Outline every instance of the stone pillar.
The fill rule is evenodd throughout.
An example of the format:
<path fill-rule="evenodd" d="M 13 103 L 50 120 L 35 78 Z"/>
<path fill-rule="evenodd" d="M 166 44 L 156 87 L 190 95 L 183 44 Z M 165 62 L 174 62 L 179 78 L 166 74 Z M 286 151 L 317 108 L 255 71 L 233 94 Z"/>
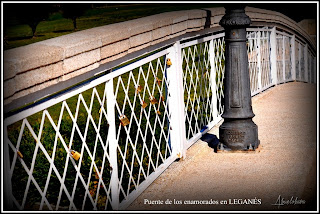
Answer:
<path fill-rule="evenodd" d="M 255 116 L 252 110 L 252 106 L 248 65 L 248 59 L 246 43 L 246 28 L 251 24 L 251 20 L 245 13 L 245 5 L 241 4 L 230 4 L 230 6 L 225 7 L 226 13 L 220 21 L 220 25 L 225 28 L 225 68 L 224 91 L 224 112 L 221 116 L 225 119 L 223 123 L 219 128 L 219 132 L 220 142 L 232 150 L 248 150 L 255 149 L 259 146 L 258 133 L 258 126 L 251 120 Z"/>

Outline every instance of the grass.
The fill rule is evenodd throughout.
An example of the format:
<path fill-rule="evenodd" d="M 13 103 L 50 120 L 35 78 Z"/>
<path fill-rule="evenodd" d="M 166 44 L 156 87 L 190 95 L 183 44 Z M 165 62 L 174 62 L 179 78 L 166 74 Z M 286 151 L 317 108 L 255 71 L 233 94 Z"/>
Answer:
<path fill-rule="evenodd" d="M 106 8 L 97 8 L 89 9 L 81 16 L 77 20 L 77 31 L 88 29 L 96 27 L 130 20 L 165 12 L 183 10 L 197 9 L 221 6 L 223 4 L 193 4 L 195 3 L 173 4 L 168 3 L 166 4 L 133 4 L 127 5 L 109 6 Z M 47 20 L 40 22 L 37 28 L 35 37 L 32 37 L 32 32 L 30 27 L 26 25 L 17 24 L 17 22 L 12 21 L 13 25 L 8 27 L 5 33 L 4 50 L 15 48 L 52 38 L 60 36 L 74 32 L 72 21 L 72 19 L 64 19 L 61 12 L 56 12 L 51 14 Z"/>

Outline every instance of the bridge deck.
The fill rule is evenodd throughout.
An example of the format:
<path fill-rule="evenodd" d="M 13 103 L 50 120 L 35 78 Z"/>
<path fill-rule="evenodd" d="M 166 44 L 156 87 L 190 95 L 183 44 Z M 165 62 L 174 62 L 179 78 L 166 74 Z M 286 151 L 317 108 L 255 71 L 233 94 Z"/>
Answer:
<path fill-rule="evenodd" d="M 317 100 L 316 95 L 317 89 L 315 84 L 292 82 L 274 87 L 252 98 L 253 111 L 256 115 L 253 119 L 258 126 L 258 130 L 260 142 L 260 152 L 244 153 L 214 153 L 207 143 L 200 140 L 190 147 L 184 160 L 176 161 L 129 206 L 127 210 L 240 210 L 307 210 L 315 203 L 317 179 L 316 165 L 317 161 Z M 183 204 L 185 200 L 211 200 L 218 201 L 219 204 L 203 205 L 191 205 Z M 279 206 L 271 205 L 279 202 L 279 196 L 285 200 L 305 200 L 305 205 L 294 204 Z M 241 201 L 232 199 L 256 199 L 256 205 L 235 204 Z M 156 202 L 162 199 L 163 205 L 145 203 L 145 199 Z M 208 132 L 218 136 L 218 125 Z M 174 204 L 174 199 L 183 201 L 181 205 Z M 172 201 L 171 205 L 164 203 L 168 199 Z M 220 201 L 229 203 L 224 206 Z"/>

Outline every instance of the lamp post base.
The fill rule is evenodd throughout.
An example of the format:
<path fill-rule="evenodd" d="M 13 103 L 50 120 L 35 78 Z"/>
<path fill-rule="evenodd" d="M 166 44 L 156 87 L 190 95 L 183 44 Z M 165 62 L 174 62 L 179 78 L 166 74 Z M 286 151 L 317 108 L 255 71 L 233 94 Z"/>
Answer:
<path fill-rule="evenodd" d="M 254 150 L 258 147 L 260 142 L 258 139 L 258 128 L 256 124 L 251 120 L 253 119 L 233 119 L 231 120 L 225 119 L 223 123 L 219 128 L 219 133 L 220 143 L 222 143 L 232 150 L 240 150 L 245 151 L 250 150 Z"/>

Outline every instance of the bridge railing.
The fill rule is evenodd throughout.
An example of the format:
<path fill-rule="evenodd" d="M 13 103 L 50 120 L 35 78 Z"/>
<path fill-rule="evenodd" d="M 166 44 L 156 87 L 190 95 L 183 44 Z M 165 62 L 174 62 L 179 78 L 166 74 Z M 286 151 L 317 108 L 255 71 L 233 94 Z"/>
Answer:
<path fill-rule="evenodd" d="M 143 191 L 176 159 L 185 157 L 186 150 L 222 119 L 223 108 L 224 52 L 224 31 L 196 36 L 168 44 L 128 62 L 115 66 L 109 70 L 104 70 L 94 77 L 37 104 L 23 109 L 4 119 L 4 145 L 5 195 L 7 202 L 13 206 L 12 210 L 110 210 L 125 209 Z M 316 82 L 316 58 L 308 44 L 294 34 L 289 33 L 280 28 L 270 27 L 248 28 L 247 43 L 252 96 L 275 85 L 291 81 Z"/>

